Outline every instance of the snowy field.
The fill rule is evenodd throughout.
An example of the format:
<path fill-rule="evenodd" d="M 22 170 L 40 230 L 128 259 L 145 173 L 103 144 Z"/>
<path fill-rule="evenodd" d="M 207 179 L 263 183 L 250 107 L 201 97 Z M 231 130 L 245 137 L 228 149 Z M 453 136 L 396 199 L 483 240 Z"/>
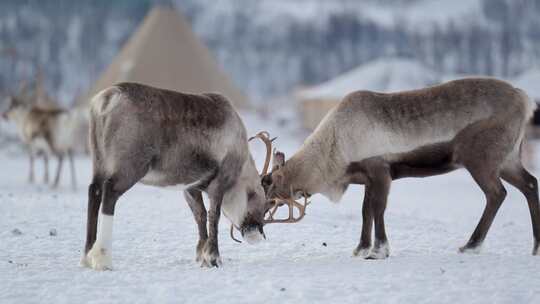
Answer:
<path fill-rule="evenodd" d="M 43 185 L 26 185 L 27 162 L 23 155 L 16 156 L 0 153 L 0 303 L 305 303 L 540 303 L 540 257 L 531 257 L 532 235 L 529 213 L 523 196 L 507 184 L 508 195 L 487 237 L 482 253 L 478 255 L 457 254 L 457 248 L 465 243 L 476 225 L 484 206 L 484 196 L 465 171 L 459 171 L 448 175 L 426 179 L 411 179 L 394 182 L 385 219 L 391 247 L 390 259 L 374 261 L 351 256 L 359 240 L 361 225 L 361 207 L 363 187 L 352 186 L 340 204 L 333 204 L 321 196 L 315 196 L 304 220 L 297 224 L 275 224 L 265 227 L 267 239 L 264 243 L 253 246 L 233 242 L 228 235 L 228 221 L 223 219 L 220 226 L 220 245 L 223 267 L 216 269 L 201 268 L 195 261 L 196 227 L 190 211 L 181 193 L 137 185 L 122 197 L 117 204 L 113 248 L 113 271 L 99 272 L 78 266 L 84 244 L 86 221 L 86 189 L 91 173 L 89 159 L 77 159 L 79 189 L 73 192 L 69 186 L 69 174 L 64 174 L 62 188 L 53 192 Z M 290 154 L 301 144 L 302 136 L 270 126 L 271 134 L 280 136 L 276 145 Z M 244 115 L 251 135 L 262 129 L 260 119 L 250 115 Z M 264 155 L 262 144 L 256 142 L 251 146 L 259 165 Z"/>

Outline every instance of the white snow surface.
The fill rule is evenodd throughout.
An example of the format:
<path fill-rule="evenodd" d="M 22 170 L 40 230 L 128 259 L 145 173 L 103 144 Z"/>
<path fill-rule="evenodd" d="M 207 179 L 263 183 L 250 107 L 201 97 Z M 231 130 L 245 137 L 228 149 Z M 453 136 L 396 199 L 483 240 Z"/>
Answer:
<path fill-rule="evenodd" d="M 423 179 L 405 179 L 393 183 L 385 220 L 392 254 L 388 259 L 373 261 L 351 256 L 360 236 L 363 190 L 362 186 L 351 186 L 340 204 L 334 204 L 319 195 L 314 196 L 305 218 L 299 224 L 274 224 L 264 227 L 268 240 L 255 246 L 234 243 L 228 236 L 228 221 L 224 218 L 220 225 L 220 245 L 223 267 L 211 269 L 201 268 L 195 261 L 196 227 L 189 208 L 180 193 L 137 185 L 120 198 L 115 216 L 113 243 L 113 271 L 99 272 L 78 266 L 84 243 L 86 224 L 87 185 L 91 175 L 90 160 L 82 158 L 77 160 L 79 188 L 76 192 L 69 189 L 69 174 L 64 175 L 61 190 L 53 191 L 42 185 L 27 185 L 25 181 L 27 170 L 26 160 L 23 155 L 13 156 L 2 152 L 0 182 L 0 303 L 313 303 L 540 303 L 540 257 L 531 256 L 532 234 L 527 205 L 522 195 L 506 184 L 509 193 L 489 233 L 482 252 L 477 255 L 458 254 L 456 250 L 468 240 L 484 208 L 484 196 L 466 172 L 458 171 L 447 175 Z M 242 113 L 251 135 L 264 128 L 280 138 L 275 143 L 289 155 L 300 146 L 302 137 L 251 114 Z M 251 143 L 252 150 L 259 164 L 264 156 L 264 149 L 260 143 Z"/>
<path fill-rule="evenodd" d="M 333 79 L 314 87 L 309 88 L 302 90 L 297 93 L 299 97 L 304 99 L 333 98 L 340 99 L 350 93 L 360 89 L 381 92 L 394 92 L 406 90 L 417 89 L 437 83 L 439 80 L 437 73 L 415 60 L 394 57 L 379 59 L 369 62 Z"/>

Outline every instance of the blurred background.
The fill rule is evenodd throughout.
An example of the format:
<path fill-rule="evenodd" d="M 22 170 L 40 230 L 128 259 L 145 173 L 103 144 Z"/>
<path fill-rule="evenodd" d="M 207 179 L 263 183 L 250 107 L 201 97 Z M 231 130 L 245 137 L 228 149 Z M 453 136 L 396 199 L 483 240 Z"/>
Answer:
<path fill-rule="evenodd" d="M 239 104 L 251 106 L 271 114 L 283 109 L 282 105 L 293 106 L 300 111 L 303 126 L 309 129 L 314 127 L 327 109 L 348 92 L 359 89 L 390 91 L 416 88 L 467 75 L 488 75 L 506 79 L 527 90 L 532 97 L 540 97 L 540 16 L 540 0 L 332 0 L 174 0 L 91 0 L 1 0 L 0 5 L 0 95 L 14 94 L 23 82 L 39 79 L 43 92 L 62 107 L 82 104 L 97 90 L 118 81 L 137 81 L 187 91 L 221 91 Z M 172 62 L 176 72 L 163 71 L 155 61 Z M 165 12 L 150 14 L 157 7 L 177 13 L 172 17 Z M 178 85 L 162 78 L 178 78 Z M 175 45 L 167 45 L 175 36 L 179 42 Z M 196 55 L 201 62 L 189 60 Z M 191 76 L 198 69 L 201 76 Z M 142 67 L 135 66 L 142 61 L 146 61 Z M 201 82 L 214 83 L 205 87 Z"/>

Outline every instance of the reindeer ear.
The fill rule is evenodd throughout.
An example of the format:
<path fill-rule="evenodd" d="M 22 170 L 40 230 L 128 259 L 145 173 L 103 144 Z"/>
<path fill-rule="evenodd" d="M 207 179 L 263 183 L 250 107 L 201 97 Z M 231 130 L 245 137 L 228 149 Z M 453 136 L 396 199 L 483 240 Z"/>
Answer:
<path fill-rule="evenodd" d="M 279 168 L 281 168 L 285 163 L 285 155 L 284 153 L 279 151 L 275 151 L 273 157 L 273 159 L 272 164 L 274 169 Z"/>

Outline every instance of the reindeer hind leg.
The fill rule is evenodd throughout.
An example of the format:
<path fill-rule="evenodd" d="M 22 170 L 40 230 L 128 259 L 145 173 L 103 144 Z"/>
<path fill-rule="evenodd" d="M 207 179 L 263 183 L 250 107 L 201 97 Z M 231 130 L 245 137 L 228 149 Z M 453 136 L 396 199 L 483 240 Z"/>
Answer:
<path fill-rule="evenodd" d="M 91 183 L 88 188 L 88 198 L 87 221 L 87 228 L 86 241 L 83 255 L 81 261 L 81 266 L 90 267 L 90 265 L 87 259 L 87 254 L 91 249 L 95 242 L 96 238 L 98 218 L 99 211 L 101 203 L 101 199 L 103 188 L 103 181 L 98 175 L 94 175 Z"/>
<path fill-rule="evenodd" d="M 480 220 L 466 245 L 460 248 L 459 251 L 463 253 L 475 253 L 479 252 L 480 248 L 495 217 L 506 196 L 506 191 L 500 179 L 498 169 L 477 167 L 475 168 L 467 168 L 474 179 L 484 193 L 486 198 L 486 206 Z"/>
<path fill-rule="evenodd" d="M 511 156 L 515 139 L 515 132 L 508 126 L 498 121 L 492 120 L 486 120 L 475 123 L 463 130 L 455 139 L 456 147 L 455 153 L 457 162 L 463 165 L 469 172 L 475 181 L 484 193 L 486 200 L 486 205 L 482 215 L 476 227 L 469 240 L 459 251 L 463 253 L 478 253 L 490 227 L 497 213 L 505 198 L 507 193 L 501 181 L 501 172 L 505 159 Z"/>
<path fill-rule="evenodd" d="M 505 165 L 501 173 L 503 179 L 518 189 L 525 197 L 527 201 L 530 213 L 533 233 L 534 241 L 532 255 L 540 255 L 540 208 L 537 179 L 523 167 L 520 161 L 515 161 Z"/>
<path fill-rule="evenodd" d="M 90 267 L 96 270 L 112 270 L 112 244 L 113 222 L 116 203 L 120 196 L 128 190 L 148 173 L 151 157 L 143 157 L 136 159 L 132 159 L 119 155 L 116 164 L 116 169 L 114 169 L 112 174 L 107 174 L 103 181 L 101 200 L 101 218 L 99 228 L 96 239 L 92 247 L 87 254 L 87 260 Z"/>

